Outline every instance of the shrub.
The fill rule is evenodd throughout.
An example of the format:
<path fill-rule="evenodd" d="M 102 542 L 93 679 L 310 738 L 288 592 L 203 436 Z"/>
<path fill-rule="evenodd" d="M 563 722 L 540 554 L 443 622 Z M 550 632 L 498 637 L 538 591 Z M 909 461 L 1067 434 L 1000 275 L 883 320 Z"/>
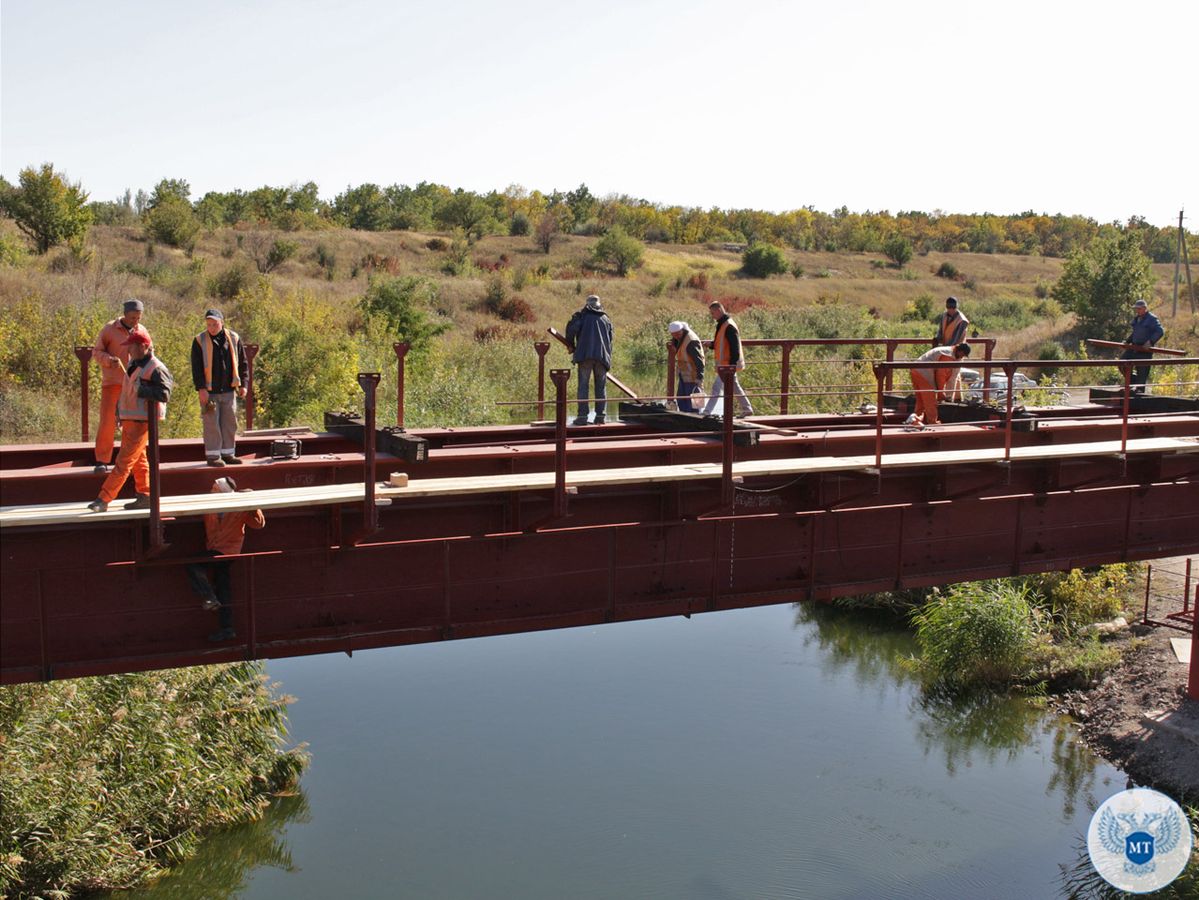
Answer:
<path fill-rule="evenodd" d="M 901 315 L 901 321 L 907 322 L 911 321 L 922 322 L 932 321 L 933 315 L 933 298 L 931 294 L 923 292 L 910 301 Z"/>
<path fill-rule="evenodd" d="M 1051 285 L 1042 279 L 1038 279 L 1034 287 L 1034 293 L 1036 298 L 1041 299 L 1047 299 L 1050 295 L 1051 289 Z"/>
<path fill-rule="evenodd" d="M 250 287 L 252 280 L 250 272 L 242 265 L 234 266 L 211 278 L 206 283 L 206 294 L 225 300 L 231 300 Z"/>
<path fill-rule="evenodd" d="M 665 291 L 669 283 L 667 278 L 663 277 L 657 280 L 650 288 L 648 292 L 651 297 L 657 297 L 662 295 Z"/>
<path fill-rule="evenodd" d="M 1018 675 L 1034 647 L 1035 639 L 1027 588 L 1010 582 L 993 581 L 956 585 L 913 615 L 917 639 L 922 651 L 921 665 L 932 680 L 955 686 L 1008 682 Z"/>
<path fill-rule="evenodd" d="M 936 271 L 935 276 L 951 280 L 958 280 L 960 272 L 955 265 L 948 261 L 944 261 Z"/>
<path fill-rule="evenodd" d="M 509 234 L 512 236 L 526 236 L 530 233 L 531 225 L 529 218 L 524 212 L 518 211 L 512 217 L 509 226 Z"/>
<path fill-rule="evenodd" d="M 448 323 L 430 321 L 429 310 L 436 305 L 438 294 L 437 285 L 430 279 L 418 276 L 396 277 L 371 276 L 366 294 L 360 300 L 359 305 L 366 318 L 381 319 L 389 333 L 398 339 L 408 341 L 414 350 L 419 350 L 435 337 L 449 329 Z"/>
<path fill-rule="evenodd" d="M 687 287 L 693 289 L 704 291 L 708 290 L 709 280 L 707 273 L 697 273 L 691 275 L 687 281 Z"/>
<path fill-rule="evenodd" d="M 497 311 L 500 318 L 508 322 L 517 323 L 531 323 L 536 321 L 536 316 L 530 305 L 522 298 L 518 296 L 512 296 L 501 303 Z"/>
<path fill-rule="evenodd" d="M 774 274 L 782 274 L 788 271 L 788 266 L 782 249 L 774 245 L 759 243 L 749 247 L 742 256 L 742 271 L 748 276 L 758 278 L 766 278 Z"/>
<path fill-rule="evenodd" d="M 1046 341 L 1039 348 L 1037 354 L 1037 359 L 1044 361 L 1052 361 L 1065 360 L 1067 356 L 1063 347 L 1058 343 L 1054 341 Z M 1051 377 L 1057 374 L 1059 367 L 1045 367 L 1039 371 L 1044 374 Z"/>
<path fill-rule="evenodd" d="M 487 281 L 484 303 L 488 311 L 497 315 L 507 298 L 507 289 L 503 277 L 498 274 L 493 274 Z"/>
<path fill-rule="evenodd" d="M 381 271 L 391 275 L 398 275 L 400 270 L 400 262 L 398 258 L 371 252 L 364 255 L 358 260 L 356 266 L 357 270 L 369 273 Z"/>
<path fill-rule="evenodd" d="M 185 200 L 175 197 L 168 197 L 163 202 L 147 211 L 144 217 L 144 230 L 148 237 L 174 247 L 185 248 L 192 247 L 200 228 L 200 224 L 190 204 Z"/>
<path fill-rule="evenodd" d="M 903 268 L 911 259 L 914 252 L 911 243 L 901 235 L 894 234 L 883 244 L 883 252 L 897 268 Z"/>
<path fill-rule="evenodd" d="M 425 242 L 425 246 L 428 250 L 436 252 L 443 252 L 448 249 L 448 245 L 446 241 L 440 238 L 432 238 Z"/>
<path fill-rule="evenodd" d="M 794 278 L 798 279 L 804 276 L 805 270 L 803 265 L 797 262 L 791 266 L 790 272 Z"/>
<path fill-rule="evenodd" d="M 641 265 L 645 246 L 637 239 L 629 235 L 619 226 L 614 226 L 595 244 L 594 257 L 597 262 L 614 265 L 617 275 L 624 277 L 631 270 Z"/>
<path fill-rule="evenodd" d="M 13 235 L 0 235 L 0 266 L 20 267 L 27 260 L 28 254 L 21 240 Z"/>
<path fill-rule="evenodd" d="M 297 242 L 284 239 L 277 239 L 273 243 L 267 253 L 265 260 L 264 267 L 259 270 L 265 274 L 271 272 L 284 262 L 291 258 L 298 252 L 299 246 Z"/>
<path fill-rule="evenodd" d="M 963 286 L 967 289 L 973 291 L 977 288 L 977 283 L 974 277 L 970 276 L 966 276 L 962 281 Z"/>

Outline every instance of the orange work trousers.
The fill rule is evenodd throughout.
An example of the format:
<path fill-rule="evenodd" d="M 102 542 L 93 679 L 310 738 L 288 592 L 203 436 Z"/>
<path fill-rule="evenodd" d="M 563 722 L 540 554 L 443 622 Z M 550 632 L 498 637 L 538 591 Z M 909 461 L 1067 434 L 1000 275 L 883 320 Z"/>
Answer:
<path fill-rule="evenodd" d="M 911 379 L 916 398 L 916 413 L 921 416 L 925 425 L 934 425 L 939 424 L 939 413 L 937 401 L 937 391 L 935 386 L 922 375 L 914 371 L 911 374 Z"/>
<path fill-rule="evenodd" d="M 122 438 L 119 452 L 113 469 L 106 478 L 99 492 L 99 499 L 110 504 L 119 493 L 131 472 L 134 478 L 136 493 L 141 494 L 149 494 L 149 466 L 147 454 L 149 429 L 146 421 L 127 420 L 122 423 Z"/>
<path fill-rule="evenodd" d="M 117 408 L 122 387 L 120 383 L 102 386 L 99 413 L 99 423 L 97 429 L 95 445 L 95 458 L 97 463 L 111 464 L 117 421 Z"/>

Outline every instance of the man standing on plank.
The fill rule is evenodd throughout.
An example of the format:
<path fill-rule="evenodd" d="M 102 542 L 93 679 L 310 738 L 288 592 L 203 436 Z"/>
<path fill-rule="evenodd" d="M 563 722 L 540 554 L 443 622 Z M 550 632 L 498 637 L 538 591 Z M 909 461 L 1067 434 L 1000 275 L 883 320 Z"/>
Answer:
<path fill-rule="evenodd" d="M 108 323 L 101 329 L 92 351 L 92 358 L 100 366 L 102 376 L 100 409 L 94 450 L 95 460 L 94 474 L 107 474 L 112 461 L 117 419 L 117 406 L 130 356 L 125 340 L 133 333 L 139 331 L 149 337 L 149 332 L 140 322 L 144 309 L 143 303 L 139 300 L 131 298 L 124 301 L 122 315 Z"/>
<path fill-rule="evenodd" d="M 191 354 L 193 384 L 197 391 L 201 409 L 204 447 L 209 466 L 219 467 L 243 462 L 235 455 L 237 423 L 237 397 L 245 398 L 248 363 L 243 344 L 238 333 L 225 328 L 223 315 L 219 309 L 208 309 L 205 315 L 205 329 L 194 339 Z"/>
<path fill-rule="evenodd" d="M 149 336 L 143 331 L 133 331 L 125 341 L 131 361 L 125 376 L 118 403 L 117 416 L 121 424 L 122 438 L 116 463 L 101 487 L 98 498 L 87 506 L 92 512 L 104 512 L 120 491 L 131 473 L 134 477 L 137 496 L 134 501 L 125 505 L 125 509 L 148 509 L 150 505 L 149 465 L 147 455 L 149 429 L 148 400 L 158 401 L 158 419 L 165 418 L 165 407 L 174 384 L 172 377 L 166 366 L 153 355 Z"/>

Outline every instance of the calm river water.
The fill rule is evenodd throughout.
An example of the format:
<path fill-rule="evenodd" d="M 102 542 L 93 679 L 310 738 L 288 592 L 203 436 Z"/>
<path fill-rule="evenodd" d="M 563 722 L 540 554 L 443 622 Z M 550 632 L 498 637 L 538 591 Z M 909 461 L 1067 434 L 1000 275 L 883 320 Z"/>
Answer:
<path fill-rule="evenodd" d="M 272 662 L 267 669 L 297 701 L 291 708 L 292 737 L 308 743 L 313 757 L 299 796 L 279 800 L 263 821 L 211 837 L 199 856 L 151 889 L 119 897 L 412 898 L 1035 898 L 1059 896 L 1063 867 L 1075 866 L 1090 815 L 1103 799 L 1126 786 L 1123 774 L 1091 756 L 1067 721 L 1018 700 L 965 706 L 928 701 L 899 662 L 912 649 L 908 635 L 824 608 L 777 607 L 569 630 Z"/>

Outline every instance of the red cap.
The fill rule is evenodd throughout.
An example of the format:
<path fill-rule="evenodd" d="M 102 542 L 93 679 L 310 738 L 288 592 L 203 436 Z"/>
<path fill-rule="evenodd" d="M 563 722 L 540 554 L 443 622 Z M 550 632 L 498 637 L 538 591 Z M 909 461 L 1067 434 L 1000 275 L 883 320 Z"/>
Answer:
<path fill-rule="evenodd" d="M 127 346 L 137 344 L 148 347 L 151 346 L 151 340 L 148 334 L 144 331 L 138 330 L 134 330 L 122 344 L 122 346 Z"/>

